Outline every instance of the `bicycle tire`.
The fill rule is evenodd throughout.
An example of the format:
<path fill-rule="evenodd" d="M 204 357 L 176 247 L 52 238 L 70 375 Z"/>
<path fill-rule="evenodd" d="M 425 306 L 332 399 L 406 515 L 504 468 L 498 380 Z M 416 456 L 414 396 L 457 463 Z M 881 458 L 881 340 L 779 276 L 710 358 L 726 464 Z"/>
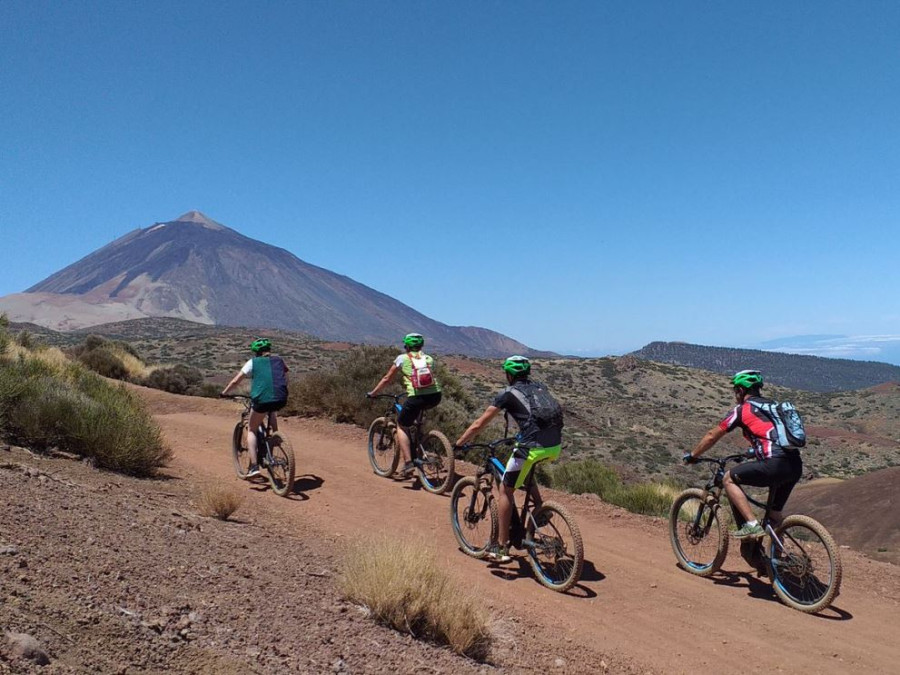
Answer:
<path fill-rule="evenodd" d="M 689 573 L 702 577 L 709 577 L 719 570 L 727 556 L 729 540 L 726 526 L 717 508 L 712 508 L 708 491 L 697 488 L 691 488 L 680 493 L 674 501 L 670 510 L 669 521 L 670 542 L 679 565 Z M 701 521 L 698 528 L 694 523 L 695 517 L 700 509 Z M 705 552 L 700 556 L 701 545 Z"/>
<path fill-rule="evenodd" d="M 268 441 L 273 462 L 267 462 L 266 467 L 271 488 L 276 495 L 284 497 L 291 493 L 295 481 L 296 461 L 292 446 L 288 440 L 279 434 L 273 434 Z"/>
<path fill-rule="evenodd" d="M 471 475 L 458 480 L 452 490 L 450 500 L 450 514 L 453 533 L 462 551 L 469 556 L 479 559 L 486 557 L 488 546 L 497 539 L 498 521 L 497 507 L 489 491 L 485 493 L 483 483 Z M 473 490 L 475 494 L 474 506 L 471 506 Z M 489 518 L 489 523 L 484 522 Z"/>
<path fill-rule="evenodd" d="M 247 474 L 249 470 L 250 462 L 250 458 L 249 451 L 247 447 L 245 430 L 247 425 L 242 421 L 236 424 L 234 428 L 232 440 L 232 456 L 234 468 L 238 477 L 243 480 L 247 480 Z"/>
<path fill-rule="evenodd" d="M 565 507 L 558 503 L 547 501 L 531 512 L 527 518 L 525 542 L 523 544 L 537 579 L 543 586 L 558 592 L 566 592 L 580 580 L 584 560 L 583 539 L 576 523 Z"/>
<path fill-rule="evenodd" d="M 379 417 L 372 422 L 368 430 L 367 451 L 369 460 L 374 472 L 381 477 L 391 477 L 396 470 L 399 462 L 399 449 L 396 444 L 394 432 L 395 424 L 384 417 Z"/>
<path fill-rule="evenodd" d="M 805 613 L 816 613 L 828 607 L 839 593 L 842 576 L 842 564 L 838 548 L 832 536 L 822 524 L 810 517 L 801 515 L 792 515 L 785 518 L 776 531 L 784 546 L 785 555 L 773 540 L 768 541 L 768 568 L 774 591 L 780 600 L 789 607 Z M 824 582 L 818 575 L 826 575 Z"/>
<path fill-rule="evenodd" d="M 431 430 L 426 434 L 424 439 L 419 445 L 419 458 L 423 463 L 416 463 L 416 473 L 423 488 L 428 492 L 439 495 L 444 493 L 453 484 L 454 470 L 454 457 L 451 444 L 447 438 L 441 431 Z"/>

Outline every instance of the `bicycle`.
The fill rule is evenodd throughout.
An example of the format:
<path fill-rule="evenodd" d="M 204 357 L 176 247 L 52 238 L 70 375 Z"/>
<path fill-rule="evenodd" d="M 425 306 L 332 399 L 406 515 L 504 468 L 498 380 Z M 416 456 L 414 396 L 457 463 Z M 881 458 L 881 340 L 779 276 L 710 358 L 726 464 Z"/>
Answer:
<path fill-rule="evenodd" d="M 539 583 L 554 591 L 565 592 L 579 581 L 584 561 L 583 541 L 579 529 L 565 507 L 553 501 L 542 501 L 534 483 L 535 473 L 534 466 L 522 486 L 527 494 L 520 510 L 513 509 L 510 527 L 510 546 L 525 551 Z M 484 450 L 484 462 L 477 470 L 475 476 L 462 477 L 455 485 L 451 494 L 450 512 L 452 529 L 462 551 L 473 558 L 482 559 L 487 555 L 488 547 L 498 540 L 498 508 L 494 500 L 493 485 L 501 481 L 506 466 L 495 456 L 499 447 L 516 443 L 514 438 L 507 437 L 485 444 L 468 444 L 458 447 L 459 451 Z"/>
<path fill-rule="evenodd" d="M 815 613 L 829 606 L 839 592 L 842 574 L 842 567 L 838 548 L 828 530 L 813 518 L 802 515 L 789 515 L 778 525 L 770 518 L 772 494 L 771 489 L 765 504 L 748 496 L 749 502 L 765 510 L 762 522 L 764 535 L 741 540 L 741 554 L 750 565 L 769 577 L 777 597 L 787 606 L 805 613 Z M 720 511 L 726 465 L 731 462 L 739 463 L 749 457 L 745 454 L 736 454 L 720 458 L 696 458 L 697 462 L 711 464 L 711 478 L 704 489 L 690 488 L 678 495 L 672 505 L 669 518 L 670 541 L 680 566 L 691 574 L 706 578 L 717 572 L 727 556 L 729 539 Z M 743 520 L 732 506 L 735 523 Z"/>
<path fill-rule="evenodd" d="M 454 475 L 454 458 L 450 442 L 442 432 L 435 430 L 424 431 L 425 412 L 421 411 L 412 426 L 408 428 L 411 453 L 415 471 L 419 481 L 426 491 L 436 494 L 443 494 L 451 486 Z M 380 394 L 370 398 L 391 398 L 393 402 L 384 415 L 374 420 L 369 427 L 367 445 L 368 456 L 373 469 L 376 474 L 383 477 L 391 477 L 396 471 L 400 458 L 400 450 L 395 441 L 396 417 L 402 407 L 400 402 L 406 395 Z"/>
<path fill-rule="evenodd" d="M 295 456 L 290 442 L 280 434 L 271 432 L 270 423 L 270 415 L 266 416 L 265 423 L 260 425 L 255 431 L 257 439 L 257 455 L 260 468 L 266 471 L 272 491 L 279 496 L 285 496 L 291 493 L 295 478 Z M 242 401 L 244 407 L 240 421 L 235 425 L 232 440 L 232 454 L 234 466 L 237 476 L 244 480 L 248 480 L 247 474 L 250 466 L 250 455 L 247 447 L 245 430 L 251 409 L 251 398 L 245 395 L 232 395 L 224 397 Z"/>

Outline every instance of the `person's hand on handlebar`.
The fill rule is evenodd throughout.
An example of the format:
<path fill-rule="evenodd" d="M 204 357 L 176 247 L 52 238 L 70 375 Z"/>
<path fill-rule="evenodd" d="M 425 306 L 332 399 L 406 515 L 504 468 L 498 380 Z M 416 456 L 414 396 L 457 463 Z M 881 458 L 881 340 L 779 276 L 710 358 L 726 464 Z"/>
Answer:
<path fill-rule="evenodd" d="M 687 465 L 689 464 L 693 464 L 697 462 L 697 458 L 693 456 L 691 452 L 688 452 L 683 455 L 682 459 L 683 463 Z"/>

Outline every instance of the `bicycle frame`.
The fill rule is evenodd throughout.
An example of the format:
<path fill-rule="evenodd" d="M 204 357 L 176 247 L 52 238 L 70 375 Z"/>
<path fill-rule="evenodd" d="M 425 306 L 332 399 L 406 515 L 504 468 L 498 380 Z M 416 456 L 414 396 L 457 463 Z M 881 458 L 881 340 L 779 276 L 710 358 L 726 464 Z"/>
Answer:
<path fill-rule="evenodd" d="M 721 497 L 724 490 L 724 478 L 726 465 L 731 462 L 739 463 L 747 459 L 746 454 L 734 454 L 720 458 L 697 458 L 697 463 L 708 463 L 714 465 L 712 475 L 705 488 L 712 498 L 710 508 L 719 509 L 721 504 Z M 761 502 L 748 495 L 742 486 L 738 485 L 748 501 L 764 511 L 762 525 L 765 532 L 781 552 L 785 551 L 784 544 L 773 527 L 770 515 L 771 510 L 772 494 L 771 487 L 768 491 L 766 503 Z M 743 519 L 729 499 L 735 522 L 740 525 Z M 694 528 L 699 527 L 703 514 L 703 510 L 699 509 L 694 521 Z M 764 548 L 760 547 L 764 557 L 769 558 L 765 553 Z M 711 519 L 707 525 L 707 529 L 712 524 Z"/>
<path fill-rule="evenodd" d="M 410 441 L 410 447 L 411 455 L 415 458 L 418 451 L 419 441 L 422 437 L 422 432 L 424 425 L 426 411 L 420 410 L 414 423 L 408 427 L 401 427 L 397 421 L 397 417 L 402 407 L 401 400 L 405 398 L 408 394 L 379 394 L 372 397 L 376 399 L 381 398 L 389 398 L 394 401 L 385 413 L 384 417 L 397 428 L 407 430 Z"/>

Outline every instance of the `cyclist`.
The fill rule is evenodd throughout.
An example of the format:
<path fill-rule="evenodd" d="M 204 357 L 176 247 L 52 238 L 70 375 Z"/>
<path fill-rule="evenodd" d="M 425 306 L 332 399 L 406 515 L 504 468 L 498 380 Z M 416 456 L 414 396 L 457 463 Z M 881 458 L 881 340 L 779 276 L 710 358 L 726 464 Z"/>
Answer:
<path fill-rule="evenodd" d="M 385 388 L 393 379 L 398 370 L 401 374 L 408 396 L 398 414 L 395 437 L 405 462 L 400 474 L 407 477 L 414 469 L 411 453 L 409 432 L 406 430 L 413 425 L 422 411 L 433 408 L 439 404 L 442 398 L 441 387 L 434 373 L 434 363 L 432 357 L 422 352 L 425 341 L 422 335 L 415 333 L 405 335 L 403 341 L 405 352 L 397 357 L 385 375 L 366 396 L 373 397 Z"/>
<path fill-rule="evenodd" d="M 507 563 L 511 561 L 509 553 L 509 534 L 512 512 L 515 507 L 514 490 L 522 486 L 535 463 L 542 460 L 555 460 L 560 454 L 563 423 L 563 410 L 543 384 L 530 379 L 531 363 L 525 356 L 514 355 L 507 358 L 503 364 L 508 386 L 499 393 L 478 419 L 474 421 L 456 441 L 456 446 L 461 446 L 474 439 L 498 412 L 503 411 L 515 420 L 519 428 L 514 449 L 506 465 L 502 478 L 494 487 L 494 497 L 498 506 L 498 540 L 490 544 L 488 558 L 499 563 Z M 536 501 L 540 504 L 540 495 L 536 483 L 533 487 Z"/>
<path fill-rule="evenodd" d="M 220 395 L 225 396 L 245 378 L 251 378 L 251 410 L 247 427 L 247 446 L 250 457 L 250 465 L 246 477 L 252 477 L 260 474 L 257 453 L 257 438 L 254 432 L 263 422 L 265 415 L 269 414 L 269 424 L 272 431 L 277 431 L 277 417 L 276 412 L 285 406 L 288 396 L 288 369 L 281 357 L 271 353 L 272 343 L 268 338 L 256 338 L 249 347 L 254 356 L 248 360 L 224 389 Z"/>
<path fill-rule="evenodd" d="M 777 442 L 778 435 L 774 424 L 765 414 L 754 409 L 750 402 L 756 400 L 762 403 L 773 403 L 759 394 L 764 382 L 761 373 L 755 370 L 743 370 L 734 375 L 731 382 L 737 404 L 719 424 L 710 429 L 691 452 L 684 455 L 684 463 L 691 463 L 708 450 L 729 431 L 741 427 L 744 436 L 750 443 L 756 461 L 739 464 L 725 473 L 724 482 L 726 493 L 732 504 L 745 521 L 744 525 L 732 535 L 738 538 L 753 538 L 763 534 L 764 530 L 755 518 L 746 495 L 739 486 L 770 487 L 772 502 L 770 515 L 775 522 L 781 522 L 783 509 L 794 486 L 802 476 L 802 461 L 799 450 L 780 446 Z"/>

